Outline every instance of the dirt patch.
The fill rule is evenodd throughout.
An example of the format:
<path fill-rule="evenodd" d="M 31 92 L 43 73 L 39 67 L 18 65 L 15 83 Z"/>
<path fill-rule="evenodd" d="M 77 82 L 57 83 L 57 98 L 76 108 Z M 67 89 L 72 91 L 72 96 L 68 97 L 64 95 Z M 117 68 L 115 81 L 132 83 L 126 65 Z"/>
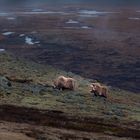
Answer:
<path fill-rule="evenodd" d="M 116 122 L 111 121 L 109 122 L 103 119 L 94 118 L 78 117 L 68 115 L 60 111 L 50 110 L 41 110 L 30 108 L 20 107 L 14 106 L 2 105 L 0 111 L 0 120 L 9 121 L 11 122 L 26 123 L 33 125 L 48 126 L 59 128 L 64 128 L 68 129 L 84 131 L 89 132 L 96 132 L 104 134 L 117 136 L 122 137 L 128 137 L 140 139 L 140 130 L 131 127 L 135 124 L 130 123 L 131 125 L 130 127 L 129 123 L 125 124 L 120 122 L 114 121 Z M 136 124 L 139 125 L 139 124 L 140 123 Z"/>
<path fill-rule="evenodd" d="M 18 133 L 14 133 L 10 132 L 6 133 L 8 132 L 0 132 L 0 140 L 10 140 L 8 139 L 15 140 L 32 140 L 34 139 L 30 138 L 25 135 Z"/>

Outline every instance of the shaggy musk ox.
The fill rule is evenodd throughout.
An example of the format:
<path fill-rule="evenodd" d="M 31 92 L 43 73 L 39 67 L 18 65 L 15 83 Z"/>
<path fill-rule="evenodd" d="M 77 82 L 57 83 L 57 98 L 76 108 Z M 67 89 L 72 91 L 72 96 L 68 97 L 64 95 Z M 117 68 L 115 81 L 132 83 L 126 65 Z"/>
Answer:
<path fill-rule="evenodd" d="M 54 87 L 59 89 L 60 90 L 68 89 L 71 90 L 75 90 L 76 84 L 76 80 L 72 78 L 61 76 L 60 76 L 55 80 L 54 81 Z"/>
<path fill-rule="evenodd" d="M 105 86 L 103 86 L 99 83 L 93 83 L 90 85 L 91 89 L 90 91 L 92 94 L 93 92 L 95 96 L 102 96 L 106 98 L 107 98 L 108 88 Z"/>

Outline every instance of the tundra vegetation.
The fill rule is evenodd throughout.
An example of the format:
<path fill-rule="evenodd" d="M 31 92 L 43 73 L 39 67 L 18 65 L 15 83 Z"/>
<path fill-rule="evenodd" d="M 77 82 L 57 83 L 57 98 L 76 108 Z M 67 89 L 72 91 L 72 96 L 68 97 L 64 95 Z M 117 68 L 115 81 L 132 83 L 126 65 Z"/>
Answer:
<path fill-rule="evenodd" d="M 94 79 L 87 79 L 75 74 L 68 72 L 63 71 L 52 67 L 53 66 L 38 64 L 31 61 L 24 61 L 24 59 L 18 58 L 7 52 L 5 52 L 0 54 L 0 113 L 0 119 L 2 123 L 0 125 L 0 130 L 4 129 L 8 130 L 7 126 L 12 122 L 12 126 L 9 131 L 15 135 L 18 133 L 23 134 L 27 136 L 32 139 L 36 139 L 41 138 L 47 139 L 48 137 L 51 139 L 59 139 L 64 138 L 81 139 L 85 138 L 90 139 L 94 138 L 98 140 L 102 137 L 103 139 L 108 138 L 113 139 L 111 140 L 117 139 L 118 136 L 123 138 L 121 139 L 133 139 L 140 138 L 140 95 L 130 92 L 111 87 L 109 89 L 108 98 L 104 98 L 99 96 L 94 96 L 90 93 L 89 86 L 91 82 L 94 82 Z M 67 77 L 73 77 L 78 83 L 78 87 L 75 91 L 67 90 L 59 90 L 53 88 L 53 80 L 59 76 L 63 75 Z"/>

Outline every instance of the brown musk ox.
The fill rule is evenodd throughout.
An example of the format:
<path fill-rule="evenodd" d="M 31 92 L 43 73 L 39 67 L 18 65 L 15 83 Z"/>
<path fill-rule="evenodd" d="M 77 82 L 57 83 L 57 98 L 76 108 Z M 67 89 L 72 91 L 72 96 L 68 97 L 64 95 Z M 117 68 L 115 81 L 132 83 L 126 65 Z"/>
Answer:
<path fill-rule="evenodd" d="M 59 76 L 55 81 L 54 79 L 54 88 L 58 88 L 60 90 L 68 89 L 71 90 L 75 90 L 76 86 L 76 80 L 72 78 L 63 76 Z"/>
<path fill-rule="evenodd" d="M 103 86 L 99 83 L 92 83 L 90 86 L 91 90 L 90 91 L 92 94 L 93 92 L 95 96 L 101 96 L 107 98 L 108 90 L 109 89 L 105 86 Z"/>

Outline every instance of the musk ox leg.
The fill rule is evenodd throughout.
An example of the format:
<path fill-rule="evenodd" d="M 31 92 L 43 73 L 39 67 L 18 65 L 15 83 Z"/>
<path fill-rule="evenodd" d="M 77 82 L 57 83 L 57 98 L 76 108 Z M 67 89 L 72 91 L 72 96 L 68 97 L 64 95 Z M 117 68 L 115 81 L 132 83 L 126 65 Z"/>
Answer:
<path fill-rule="evenodd" d="M 67 89 L 68 88 L 62 87 L 61 90 L 63 91 Z"/>
<path fill-rule="evenodd" d="M 68 79 L 65 85 L 66 89 L 73 90 L 75 89 L 75 84 L 73 80 L 72 79 Z"/>
<path fill-rule="evenodd" d="M 107 96 L 102 94 L 103 95 L 99 95 L 102 97 L 107 98 Z"/>
<path fill-rule="evenodd" d="M 97 97 L 99 94 L 97 91 L 91 90 L 91 93 L 92 95 Z"/>
<path fill-rule="evenodd" d="M 99 95 L 97 91 L 92 92 L 94 93 L 94 96 L 98 96 Z"/>
<path fill-rule="evenodd" d="M 107 95 L 108 91 L 107 87 L 103 86 L 102 88 L 102 92 L 101 96 L 107 98 Z"/>

